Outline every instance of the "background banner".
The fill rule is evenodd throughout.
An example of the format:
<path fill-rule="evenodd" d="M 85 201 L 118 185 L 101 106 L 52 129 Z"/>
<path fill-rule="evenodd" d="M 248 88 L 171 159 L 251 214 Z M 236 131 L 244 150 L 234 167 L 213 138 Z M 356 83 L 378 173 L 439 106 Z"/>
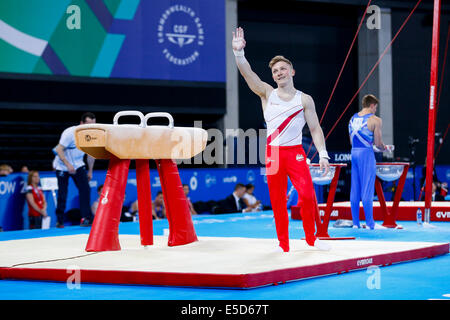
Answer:
<path fill-rule="evenodd" d="M 225 40 L 225 0 L 162 0 L 154 1 L 132 0 L 2 0 L 0 4 L 0 72 L 112 78 L 195 81 L 214 82 L 226 82 Z"/>

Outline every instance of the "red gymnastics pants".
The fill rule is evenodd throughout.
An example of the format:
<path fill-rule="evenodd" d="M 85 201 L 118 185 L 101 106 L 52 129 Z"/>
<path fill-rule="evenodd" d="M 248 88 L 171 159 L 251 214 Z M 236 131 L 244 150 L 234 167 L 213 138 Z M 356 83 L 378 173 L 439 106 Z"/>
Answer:
<path fill-rule="evenodd" d="M 301 145 L 282 147 L 276 147 L 268 145 L 266 151 L 266 170 L 267 180 L 272 207 L 274 214 L 276 229 L 280 247 L 287 253 L 289 250 L 289 219 L 287 209 L 287 180 L 288 176 L 298 193 L 299 202 L 298 203 L 301 207 L 301 213 L 306 241 L 308 245 L 313 246 L 315 241 L 315 214 L 318 213 L 318 207 L 312 180 L 307 162 L 305 153 Z"/>

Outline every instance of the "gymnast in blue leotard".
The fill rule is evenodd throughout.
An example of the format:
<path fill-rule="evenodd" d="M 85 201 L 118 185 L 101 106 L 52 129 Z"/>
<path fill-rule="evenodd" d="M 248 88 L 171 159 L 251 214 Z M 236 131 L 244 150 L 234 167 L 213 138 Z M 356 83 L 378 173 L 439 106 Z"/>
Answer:
<path fill-rule="evenodd" d="M 376 162 L 374 152 L 374 145 L 378 151 L 382 151 L 386 150 L 386 146 L 382 143 L 381 128 L 382 122 L 380 118 L 375 115 L 378 104 L 378 99 L 372 95 L 365 95 L 362 100 L 362 109 L 359 113 L 354 114 L 349 123 L 349 129 L 350 141 L 352 145 L 351 156 L 351 192 L 350 196 L 352 219 L 354 228 L 360 228 L 359 214 L 360 208 L 360 200 L 362 202 L 367 226 L 371 229 L 383 228 L 374 222 L 373 215 L 373 203 L 376 169 Z"/>

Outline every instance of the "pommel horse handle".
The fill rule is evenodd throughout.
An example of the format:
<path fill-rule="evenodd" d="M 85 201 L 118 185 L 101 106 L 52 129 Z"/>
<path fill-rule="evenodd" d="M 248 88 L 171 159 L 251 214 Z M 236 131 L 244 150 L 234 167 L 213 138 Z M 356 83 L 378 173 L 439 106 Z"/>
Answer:
<path fill-rule="evenodd" d="M 118 120 L 121 116 L 125 116 L 134 115 L 139 117 L 141 121 L 139 125 L 141 127 L 145 127 L 146 125 L 145 116 L 141 113 L 142 112 L 129 110 L 130 111 L 121 111 L 115 114 L 114 118 L 113 119 L 113 124 L 115 125 L 119 125 Z"/>
<path fill-rule="evenodd" d="M 146 125 L 147 127 L 148 119 L 156 117 L 165 117 L 169 119 L 169 123 L 168 127 L 172 129 L 174 126 L 174 120 L 171 114 L 170 114 L 166 112 L 152 112 L 154 113 L 149 113 L 145 115 L 144 119 L 145 127 Z"/>
<path fill-rule="evenodd" d="M 147 127 L 148 119 L 158 117 L 164 117 L 168 118 L 169 122 L 169 123 L 168 127 L 172 129 L 173 127 L 174 129 L 174 120 L 171 114 L 170 114 L 166 112 L 157 112 L 149 113 L 144 116 L 141 112 L 132 110 L 127 110 L 125 111 L 121 111 L 115 114 L 114 118 L 113 119 L 113 124 L 115 125 L 119 125 L 118 121 L 120 117 L 125 116 L 137 116 L 141 119 L 139 126 L 144 128 Z"/>

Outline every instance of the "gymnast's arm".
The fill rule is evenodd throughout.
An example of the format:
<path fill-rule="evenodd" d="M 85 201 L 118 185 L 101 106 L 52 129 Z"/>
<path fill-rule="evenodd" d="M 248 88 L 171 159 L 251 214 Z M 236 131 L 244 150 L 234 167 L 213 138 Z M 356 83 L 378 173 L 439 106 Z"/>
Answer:
<path fill-rule="evenodd" d="M 311 96 L 304 93 L 302 95 L 302 102 L 304 109 L 304 113 L 305 119 L 307 123 L 315 146 L 319 153 L 320 161 L 319 159 L 320 168 L 325 170 L 324 175 L 328 172 L 329 168 L 328 155 L 326 149 L 325 141 L 323 133 L 317 116 L 314 102 Z"/>
<path fill-rule="evenodd" d="M 252 69 L 244 54 L 244 49 L 246 45 L 244 36 L 244 32 L 242 28 L 237 28 L 235 33 L 234 31 L 233 33 L 232 48 L 235 55 L 235 60 L 240 73 L 244 78 L 249 87 L 252 91 L 263 99 L 266 99 L 268 93 L 270 93 L 273 89 L 273 87 L 266 83 L 262 81 L 256 73 Z"/>
<path fill-rule="evenodd" d="M 382 121 L 381 118 L 373 116 L 368 120 L 373 122 L 374 130 L 374 143 L 377 148 L 382 151 L 383 151 L 387 148 L 386 147 L 382 140 L 382 133 L 381 129 L 382 125 Z"/>
<path fill-rule="evenodd" d="M 348 129 L 349 133 L 349 136 L 350 146 L 352 146 L 352 140 L 350 128 L 350 122 L 349 124 L 349 131 Z"/>

